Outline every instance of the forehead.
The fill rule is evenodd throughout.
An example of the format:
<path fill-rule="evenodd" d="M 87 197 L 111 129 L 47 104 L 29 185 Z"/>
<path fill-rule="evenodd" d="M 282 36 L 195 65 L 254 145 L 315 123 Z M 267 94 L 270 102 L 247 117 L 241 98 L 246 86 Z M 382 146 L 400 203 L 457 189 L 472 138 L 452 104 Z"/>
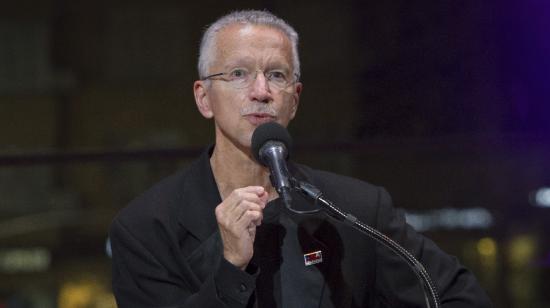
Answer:
<path fill-rule="evenodd" d="M 254 61 L 270 61 L 285 62 L 286 65 L 291 66 L 292 60 L 292 54 L 291 41 L 281 30 L 271 27 L 263 25 L 237 24 L 232 24 L 225 27 L 219 31 L 216 37 L 216 46 L 214 54 L 214 63 L 219 65 L 227 62 L 238 61 L 245 59 L 250 59 Z"/>

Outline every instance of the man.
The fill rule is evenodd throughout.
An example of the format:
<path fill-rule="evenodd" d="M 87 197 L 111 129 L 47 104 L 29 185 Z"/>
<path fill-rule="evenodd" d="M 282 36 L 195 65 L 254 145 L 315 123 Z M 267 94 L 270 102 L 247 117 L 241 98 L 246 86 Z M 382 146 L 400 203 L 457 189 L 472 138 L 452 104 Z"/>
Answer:
<path fill-rule="evenodd" d="M 199 61 L 199 80 L 194 83 L 195 100 L 200 113 L 206 118 L 215 120 L 215 144 L 186 169 L 164 180 L 135 200 L 119 214 L 113 223 L 110 234 L 113 252 L 113 288 L 119 307 L 338 307 L 423 307 L 425 303 L 417 278 L 398 257 L 353 229 L 321 214 L 300 215 L 284 210 L 276 191 L 270 184 L 269 171 L 254 160 L 251 151 L 251 136 L 256 127 L 272 120 L 286 127 L 295 116 L 303 86 L 299 81 L 299 64 L 296 32 L 282 20 L 265 11 L 241 11 L 224 16 L 207 29 L 202 40 Z M 404 221 L 404 217 L 392 208 L 389 196 L 383 189 L 357 180 L 292 164 L 288 167 L 295 177 L 306 180 L 320 188 L 327 197 L 368 224 L 382 231 L 407 248 L 425 265 L 437 287 L 444 307 L 488 307 L 490 303 L 472 275 L 453 258 L 440 251 L 432 242 L 416 233 Z M 294 206 L 306 208 L 313 206 L 306 200 L 293 197 Z"/>

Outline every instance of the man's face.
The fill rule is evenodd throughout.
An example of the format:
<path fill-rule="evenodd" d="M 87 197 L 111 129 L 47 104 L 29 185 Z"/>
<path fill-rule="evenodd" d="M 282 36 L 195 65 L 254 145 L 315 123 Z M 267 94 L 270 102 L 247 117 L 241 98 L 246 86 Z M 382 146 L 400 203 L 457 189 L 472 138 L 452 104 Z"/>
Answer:
<path fill-rule="evenodd" d="M 210 85 L 203 81 L 196 81 L 194 88 L 196 102 L 201 113 L 207 118 L 214 118 L 216 131 L 216 144 L 229 142 L 240 148 L 250 148 L 251 135 L 256 127 L 266 122 L 275 121 L 286 127 L 290 121 L 295 115 L 302 86 L 299 82 L 293 83 L 284 89 L 280 89 L 270 85 L 264 75 L 260 72 L 248 87 L 240 89 L 234 87 L 228 82 L 214 78 L 210 81 Z M 236 68 L 246 68 L 252 72 L 263 71 L 283 70 L 291 77 L 293 71 L 291 42 L 281 31 L 265 26 L 257 26 L 233 24 L 221 30 L 217 36 L 214 58 L 208 73 L 213 74 L 232 71 Z"/>

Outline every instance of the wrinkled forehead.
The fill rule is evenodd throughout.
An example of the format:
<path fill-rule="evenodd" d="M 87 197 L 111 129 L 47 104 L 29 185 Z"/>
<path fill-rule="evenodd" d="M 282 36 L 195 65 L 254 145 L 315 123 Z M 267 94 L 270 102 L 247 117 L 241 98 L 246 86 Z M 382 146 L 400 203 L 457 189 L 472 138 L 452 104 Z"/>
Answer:
<path fill-rule="evenodd" d="M 227 26 L 221 29 L 216 36 L 214 55 L 214 66 L 245 59 L 249 62 L 256 61 L 258 65 L 266 64 L 266 62 L 282 62 L 287 66 L 292 67 L 292 51 L 291 42 L 287 35 L 282 31 L 276 28 L 264 25 L 256 25 L 235 23 Z"/>

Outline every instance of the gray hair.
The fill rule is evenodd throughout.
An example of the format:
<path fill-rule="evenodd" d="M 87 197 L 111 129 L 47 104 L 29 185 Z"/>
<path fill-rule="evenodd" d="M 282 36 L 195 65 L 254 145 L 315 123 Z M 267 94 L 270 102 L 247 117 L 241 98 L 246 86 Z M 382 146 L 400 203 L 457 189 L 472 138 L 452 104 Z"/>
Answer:
<path fill-rule="evenodd" d="M 298 34 L 287 22 L 267 11 L 249 10 L 236 11 L 221 17 L 207 28 L 203 34 L 200 46 L 198 65 L 199 78 L 203 78 L 208 75 L 208 70 L 212 62 L 216 36 L 218 32 L 229 25 L 237 23 L 243 24 L 262 25 L 268 26 L 280 30 L 290 39 L 292 48 L 292 62 L 294 69 L 293 73 L 300 76 L 300 63 L 298 53 Z"/>

